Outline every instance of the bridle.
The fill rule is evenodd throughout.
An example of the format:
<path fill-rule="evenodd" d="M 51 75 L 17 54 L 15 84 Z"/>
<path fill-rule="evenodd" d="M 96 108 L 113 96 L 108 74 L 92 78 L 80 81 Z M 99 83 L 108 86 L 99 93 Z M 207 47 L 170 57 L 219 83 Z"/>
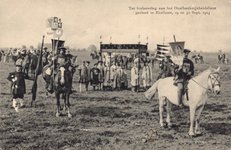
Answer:
<path fill-rule="evenodd" d="M 219 73 L 211 73 L 209 76 L 210 81 L 211 81 L 212 88 L 213 90 L 215 86 L 219 86 L 220 88 L 220 82 L 218 78 L 218 76 L 213 76 L 215 79 L 216 80 L 212 83 L 211 75 L 217 74 Z"/>
<path fill-rule="evenodd" d="M 217 73 L 210 73 L 208 79 L 210 79 L 212 88 L 213 91 L 215 86 L 219 86 L 220 88 L 220 82 L 217 75 L 217 78 L 216 76 L 212 76 L 216 79 L 215 80 L 213 83 L 212 80 L 211 76 L 215 74 L 219 74 Z M 193 81 L 203 88 L 206 89 L 208 88 L 206 88 L 199 83 L 193 79 L 190 79 Z M 216 83 L 217 81 L 217 85 Z"/>

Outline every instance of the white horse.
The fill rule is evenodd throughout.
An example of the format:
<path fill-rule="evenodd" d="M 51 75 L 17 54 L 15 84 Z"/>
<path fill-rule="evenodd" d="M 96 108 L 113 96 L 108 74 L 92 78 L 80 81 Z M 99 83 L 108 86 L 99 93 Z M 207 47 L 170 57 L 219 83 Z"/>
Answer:
<path fill-rule="evenodd" d="M 188 96 L 189 100 L 187 100 L 186 95 L 183 96 L 182 101 L 184 105 L 189 107 L 190 109 L 190 124 L 189 135 L 201 134 L 199 124 L 199 120 L 200 116 L 208 97 L 207 92 L 207 90 L 212 90 L 214 94 L 219 94 L 220 92 L 220 85 L 218 73 L 220 69 L 220 67 L 216 69 L 209 67 L 209 68 L 193 78 L 189 80 L 188 89 Z M 163 116 L 164 106 L 166 106 L 167 116 L 166 121 L 168 125 L 169 129 L 172 125 L 170 119 L 171 104 L 179 105 L 177 97 L 177 86 L 173 86 L 173 77 L 167 77 L 169 78 L 160 79 L 156 82 L 153 85 L 149 90 L 145 92 L 145 97 L 149 99 L 151 99 L 155 94 L 156 90 L 158 90 L 159 105 L 160 123 L 161 126 L 164 126 L 163 121 Z M 196 123 L 195 128 L 195 132 L 193 129 L 195 113 L 197 116 L 195 119 Z M 167 101 L 167 106 L 166 104 Z"/>

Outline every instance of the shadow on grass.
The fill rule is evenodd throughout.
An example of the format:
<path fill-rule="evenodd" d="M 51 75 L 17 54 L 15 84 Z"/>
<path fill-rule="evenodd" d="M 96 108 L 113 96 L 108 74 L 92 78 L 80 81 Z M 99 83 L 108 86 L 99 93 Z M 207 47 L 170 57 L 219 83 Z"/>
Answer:
<path fill-rule="evenodd" d="M 208 110 L 211 111 L 223 112 L 223 111 L 228 109 L 228 106 L 223 104 L 221 105 L 219 105 L 214 103 L 212 104 L 206 104 L 204 108 L 204 111 Z"/>
<path fill-rule="evenodd" d="M 204 127 L 206 131 L 207 130 L 209 132 L 219 134 L 226 135 L 230 135 L 231 133 L 231 124 L 227 123 L 205 123 L 200 125 L 202 126 L 200 127 Z"/>
<path fill-rule="evenodd" d="M 104 117 L 121 118 L 126 118 L 132 116 L 132 114 L 130 113 L 122 112 L 120 108 L 116 107 L 87 107 L 83 109 L 76 113 L 86 115 L 88 115 L 92 117 L 99 117 L 97 116 Z"/>
<path fill-rule="evenodd" d="M 11 93 L 6 93 L 2 92 L 1 95 L 11 95 Z"/>

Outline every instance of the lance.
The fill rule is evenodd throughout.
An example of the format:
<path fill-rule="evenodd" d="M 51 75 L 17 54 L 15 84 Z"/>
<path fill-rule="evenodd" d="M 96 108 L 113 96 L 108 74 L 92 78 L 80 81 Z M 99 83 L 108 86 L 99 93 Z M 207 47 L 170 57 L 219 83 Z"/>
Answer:
<path fill-rule="evenodd" d="M 55 62 L 54 57 L 55 57 L 54 54 L 55 52 L 58 56 L 58 49 L 59 37 L 57 42 L 55 46 L 55 44 L 54 45 L 53 49 L 54 47 L 53 56 L 53 81 L 55 76 L 54 70 L 55 72 L 55 64 L 54 60 Z M 56 42 L 52 42 L 54 43 Z M 51 84 L 52 84 L 52 83 L 51 82 Z"/>
<path fill-rule="evenodd" d="M 32 95 L 31 108 L 33 104 L 33 100 L 34 102 L 36 98 L 37 88 L 37 81 L 38 75 L 41 73 L 41 69 L 42 65 L 41 67 L 42 63 L 42 49 L 43 51 L 44 40 L 45 36 L 43 35 L 42 43 L 40 53 L 38 62 L 36 67 L 35 76 L 34 82 L 32 88 Z"/>

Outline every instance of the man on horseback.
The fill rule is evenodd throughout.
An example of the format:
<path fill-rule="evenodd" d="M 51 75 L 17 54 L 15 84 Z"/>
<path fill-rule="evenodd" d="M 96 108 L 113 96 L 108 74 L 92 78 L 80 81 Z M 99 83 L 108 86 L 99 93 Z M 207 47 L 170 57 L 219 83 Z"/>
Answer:
<path fill-rule="evenodd" d="M 54 70 L 54 75 L 56 75 L 59 70 L 60 67 L 63 67 L 68 70 L 69 66 L 73 67 L 69 58 L 70 57 L 66 57 L 66 48 L 64 47 L 60 47 L 59 49 L 58 47 L 58 52 L 56 56 L 53 58 L 53 62 L 52 60 L 48 65 L 50 68 L 53 64 Z M 52 93 L 54 92 L 53 89 L 53 83 L 54 79 L 53 79 L 54 77 L 51 72 L 51 76 L 49 85 L 46 87 L 48 92 Z"/>
<path fill-rule="evenodd" d="M 182 107 L 182 97 L 185 89 L 186 92 L 187 91 L 187 87 L 189 80 L 194 74 L 194 66 L 193 62 L 189 59 L 188 58 L 189 52 L 191 52 L 190 50 L 186 49 L 184 49 L 184 57 L 182 66 L 177 66 L 175 69 L 175 79 L 174 86 L 175 84 L 178 88 L 177 93 L 178 91 L 178 98 L 179 106 Z"/>

